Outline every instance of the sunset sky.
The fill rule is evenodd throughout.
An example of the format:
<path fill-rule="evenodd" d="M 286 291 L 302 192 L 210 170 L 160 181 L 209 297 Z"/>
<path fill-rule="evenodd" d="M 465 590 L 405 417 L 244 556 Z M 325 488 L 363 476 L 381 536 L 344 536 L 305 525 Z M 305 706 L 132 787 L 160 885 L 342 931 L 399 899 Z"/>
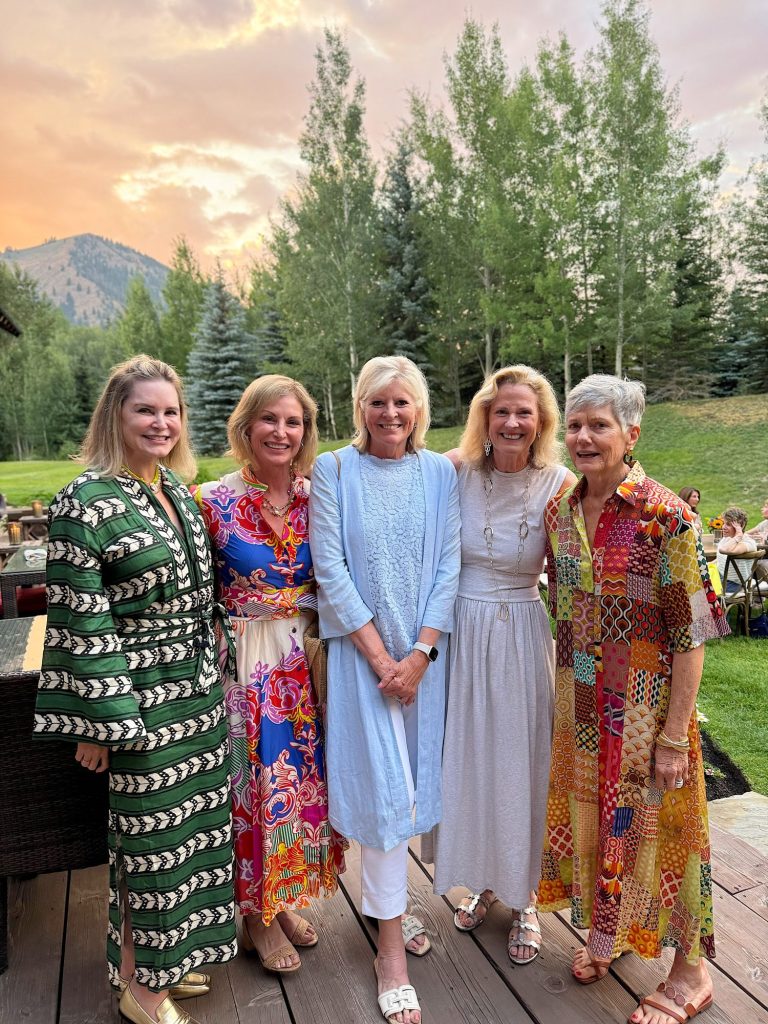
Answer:
<path fill-rule="evenodd" d="M 378 157 L 408 110 L 408 91 L 414 87 L 441 102 L 444 52 L 453 52 L 466 13 L 489 26 L 497 20 L 513 74 L 534 55 L 539 38 L 564 30 L 579 54 L 595 42 L 600 0 L 273 0 L 6 0 L 0 33 L 1 138 L 0 247 L 21 248 L 83 232 L 105 235 L 168 262 L 176 235 L 184 234 L 208 269 L 217 257 L 243 267 L 259 249 L 270 216 L 300 169 L 297 144 L 308 102 L 306 87 L 313 75 L 313 54 L 325 24 L 343 29 L 356 67 L 367 83 L 367 130 Z M 725 188 L 743 173 L 751 159 L 768 150 L 756 116 L 768 86 L 768 2 L 764 0 L 652 0 L 652 29 L 669 82 L 679 82 L 682 111 L 703 154 L 723 140 L 730 155 Z"/>

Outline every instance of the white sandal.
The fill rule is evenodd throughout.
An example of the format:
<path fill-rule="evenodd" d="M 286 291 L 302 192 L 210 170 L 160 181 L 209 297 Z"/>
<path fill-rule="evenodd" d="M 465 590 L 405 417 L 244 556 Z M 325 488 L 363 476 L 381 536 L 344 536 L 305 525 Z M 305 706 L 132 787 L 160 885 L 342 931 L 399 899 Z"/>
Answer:
<path fill-rule="evenodd" d="M 401 918 L 401 926 L 404 943 L 407 953 L 418 957 L 422 957 L 428 953 L 432 947 L 430 940 L 426 935 L 426 930 L 423 924 L 416 916 L 409 914 L 403 914 Z M 414 949 L 408 947 L 407 943 L 419 935 L 425 935 L 425 940 L 421 945 Z"/>
<path fill-rule="evenodd" d="M 507 945 L 508 956 L 511 962 L 518 965 L 526 965 L 534 961 L 539 954 L 541 947 L 541 940 L 532 937 L 526 938 L 525 932 L 531 932 L 541 936 L 541 931 L 539 925 L 522 921 L 523 916 L 535 914 L 538 921 L 538 913 L 536 905 L 529 905 L 521 910 L 518 917 L 513 918 Z M 532 956 L 525 958 L 513 956 L 510 951 L 512 946 L 521 946 L 532 947 L 535 951 Z M 518 938 L 512 942 L 511 933 L 516 928 L 518 932 Z"/>
<path fill-rule="evenodd" d="M 459 931 L 466 932 L 472 931 L 479 927 L 485 919 L 490 908 L 497 900 L 495 894 L 491 900 L 482 893 L 473 894 L 471 897 L 464 897 L 460 902 L 454 914 L 454 922 L 455 926 Z M 466 926 L 461 923 L 459 915 L 460 912 L 471 918 L 470 924 Z M 476 911 L 478 904 L 482 904 L 486 908 L 486 913 L 482 916 L 477 915 Z"/>
<path fill-rule="evenodd" d="M 404 1011 L 421 1011 L 415 990 L 409 983 L 387 991 L 378 996 L 378 1005 L 385 1020 L 390 1021 L 391 1016 Z"/>

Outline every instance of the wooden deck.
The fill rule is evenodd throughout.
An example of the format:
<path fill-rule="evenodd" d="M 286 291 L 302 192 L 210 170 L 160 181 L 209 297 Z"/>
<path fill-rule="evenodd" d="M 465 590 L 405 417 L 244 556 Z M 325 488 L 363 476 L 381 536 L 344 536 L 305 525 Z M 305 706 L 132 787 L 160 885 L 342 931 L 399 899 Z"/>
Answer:
<path fill-rule="evenodd" d="M 433 951 L 424 959 L 409 958 L 410 977 L 421 999 L 424 1024 L 529 1024 L 599 1024 L 625 1021 L 641 995 L 653 990 L 662 976 L 668 955 L 659 963 L 646 963 L 633 956 L 622 957 L 602 982 L 585 988 L 574 983 L 568 973 L 573 953 L 584 937 L 568 924 L 567 915 L 542 915 L 543 953 L 531 967 L 512 967 L 505 954 L 510 912 L 496 904 L 483 927 L 470 936 L 454 930 L 449 903 L 433 894 L 428 870 L 413 855 L 409 866 L 412 909 L 423 918 L 432 937 Z M 94 868 L 13 882 L 10 895 L 10 968 L 0 979 L 0 1021 L 10 1024 L 113 1024 L 118 1020 L 117 1001 L 106 981 L 104 958 L 106 918 L 106 868 Z M 317 948 L 302 951 L 303 968 L 285 979 L 266 974 L 255 960 L 244 957 L 214 971 L 212 992 L 206 997 L 183 1004 L 202 1024 L 379 1024 L 372 967 L 376 935 L 359 911 L 359 855 L 352 849 L 342 891 L 331 900 L 315 904 L 309 914 L 322 935 Z M 750 846 L 714 828 L 714 884 L 718 958 L 711 966 L 715 988 L 716 1006 L 701 1016 L 702 1024 L 768 1024 L 768 861 Z"/>

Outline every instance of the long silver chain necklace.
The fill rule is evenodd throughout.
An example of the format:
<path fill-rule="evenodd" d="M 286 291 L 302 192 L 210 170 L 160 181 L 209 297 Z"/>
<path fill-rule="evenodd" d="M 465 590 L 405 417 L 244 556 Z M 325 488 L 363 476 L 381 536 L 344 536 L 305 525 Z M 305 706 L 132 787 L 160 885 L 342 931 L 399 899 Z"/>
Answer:
<path fill-rule="evenodd" d="M 492 471 L 486 470 L 483 479 L 483 485 L 485 496 L 485 522 L 484 533 L 494 585 L 499 602 L 497 617 L 500 621 L 508 621 L 510 615 L 509 604 L 501 598 L 502 591 L 497 577 L 493 551 L 493 543 L 494 533 L 491 521 L 491 497 L 493 490 L 493 480 Z M 519 577 L 525 545 L 525 541 L 529 533 L 528 518 L 531 476 L 532 470 L 528 464 L 522 500 L 522 516 L 518 531 L 518 546 L 516 567 L 512 576 Z"/>

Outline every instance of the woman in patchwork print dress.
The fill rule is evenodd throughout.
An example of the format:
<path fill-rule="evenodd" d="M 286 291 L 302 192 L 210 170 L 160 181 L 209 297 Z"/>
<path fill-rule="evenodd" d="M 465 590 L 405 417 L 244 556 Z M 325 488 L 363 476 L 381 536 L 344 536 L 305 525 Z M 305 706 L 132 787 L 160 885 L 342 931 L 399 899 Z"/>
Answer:
<path fill-rule="evenodd" d="M 207 993 L 211 979 L 197 968 L 231 959 L 236 954 L 226 719 L 214 641 L 212 568 L 208 541 L 199 511 L 175 472 L 187 478 L 194 476 L 181 383 L 171 366 L 139 355 L 114 369 L 92 418 L 80 458 L 90 467 L 52 501 L 47 567 L 48 623 L 34 730 L 76 742 L 75 758 L 89 771 L 109 770 L 110 898 L 107 949 L 111 984 L 121 991 L 120 1012 L 136 1024 L 196 1024 L 173 1000 Z"/>
<path fill-rule="evenodd" d="M 244 921 L 241 942 L 246 951 L 257 951 L 264 968 L 280 974 L 296 971 L 301 963 L 295 947 L 314 946 L 319 939 L 312 925 L 295 911 L 309 906 L 310 897 L 333 896 L 344 864 L 344 842 L 329 825 L 321 717 L 303 649 L 305 628 L 316 617 L 317 599 L 308 536 L 308 487 L 301 474 L 311 468 L 317 449 L 316 405 L 301 384 L 285 376 L 268 375 L 251 382 L 227 424 L 231 451 L 244 468 L 196 491 L 213 544 L 220 598 L 228 611 L 236 643 L 237 673 L 224 677 L 230 736 L 235 847 L 235 898 Z"/>
<path fill-rule="evenodd" d="M 706 562 L 689 506 L 646 475 L 632 456 L 645 403 L 643 385 L 604 375 L 591 375 L 570 391 L 566 405 L 566 441 L 574 466 L 584 476 L 570 491 L 548 503 L 546 514 L 551 610 L 557 625 L 555 718 L 546 839 L 539 896 L 542 911 L 571 907 L 573 925 L 590 929 L 586 947 L 575 956 L 572 970 L 575 980 L 585 985 L 605 977 L 611 961 L 627 950 L 652 959 L 668 946 L 676 952 L 667 980 L 632 1013 L 631 1024 L 672 1024 L 684 1021 L 712 1003 L 712 984 L 703 959 L 715 957 L 705 783 L 695 705 L 707 639 L 727 635 L 728 629 L 710 583 Z"/>

